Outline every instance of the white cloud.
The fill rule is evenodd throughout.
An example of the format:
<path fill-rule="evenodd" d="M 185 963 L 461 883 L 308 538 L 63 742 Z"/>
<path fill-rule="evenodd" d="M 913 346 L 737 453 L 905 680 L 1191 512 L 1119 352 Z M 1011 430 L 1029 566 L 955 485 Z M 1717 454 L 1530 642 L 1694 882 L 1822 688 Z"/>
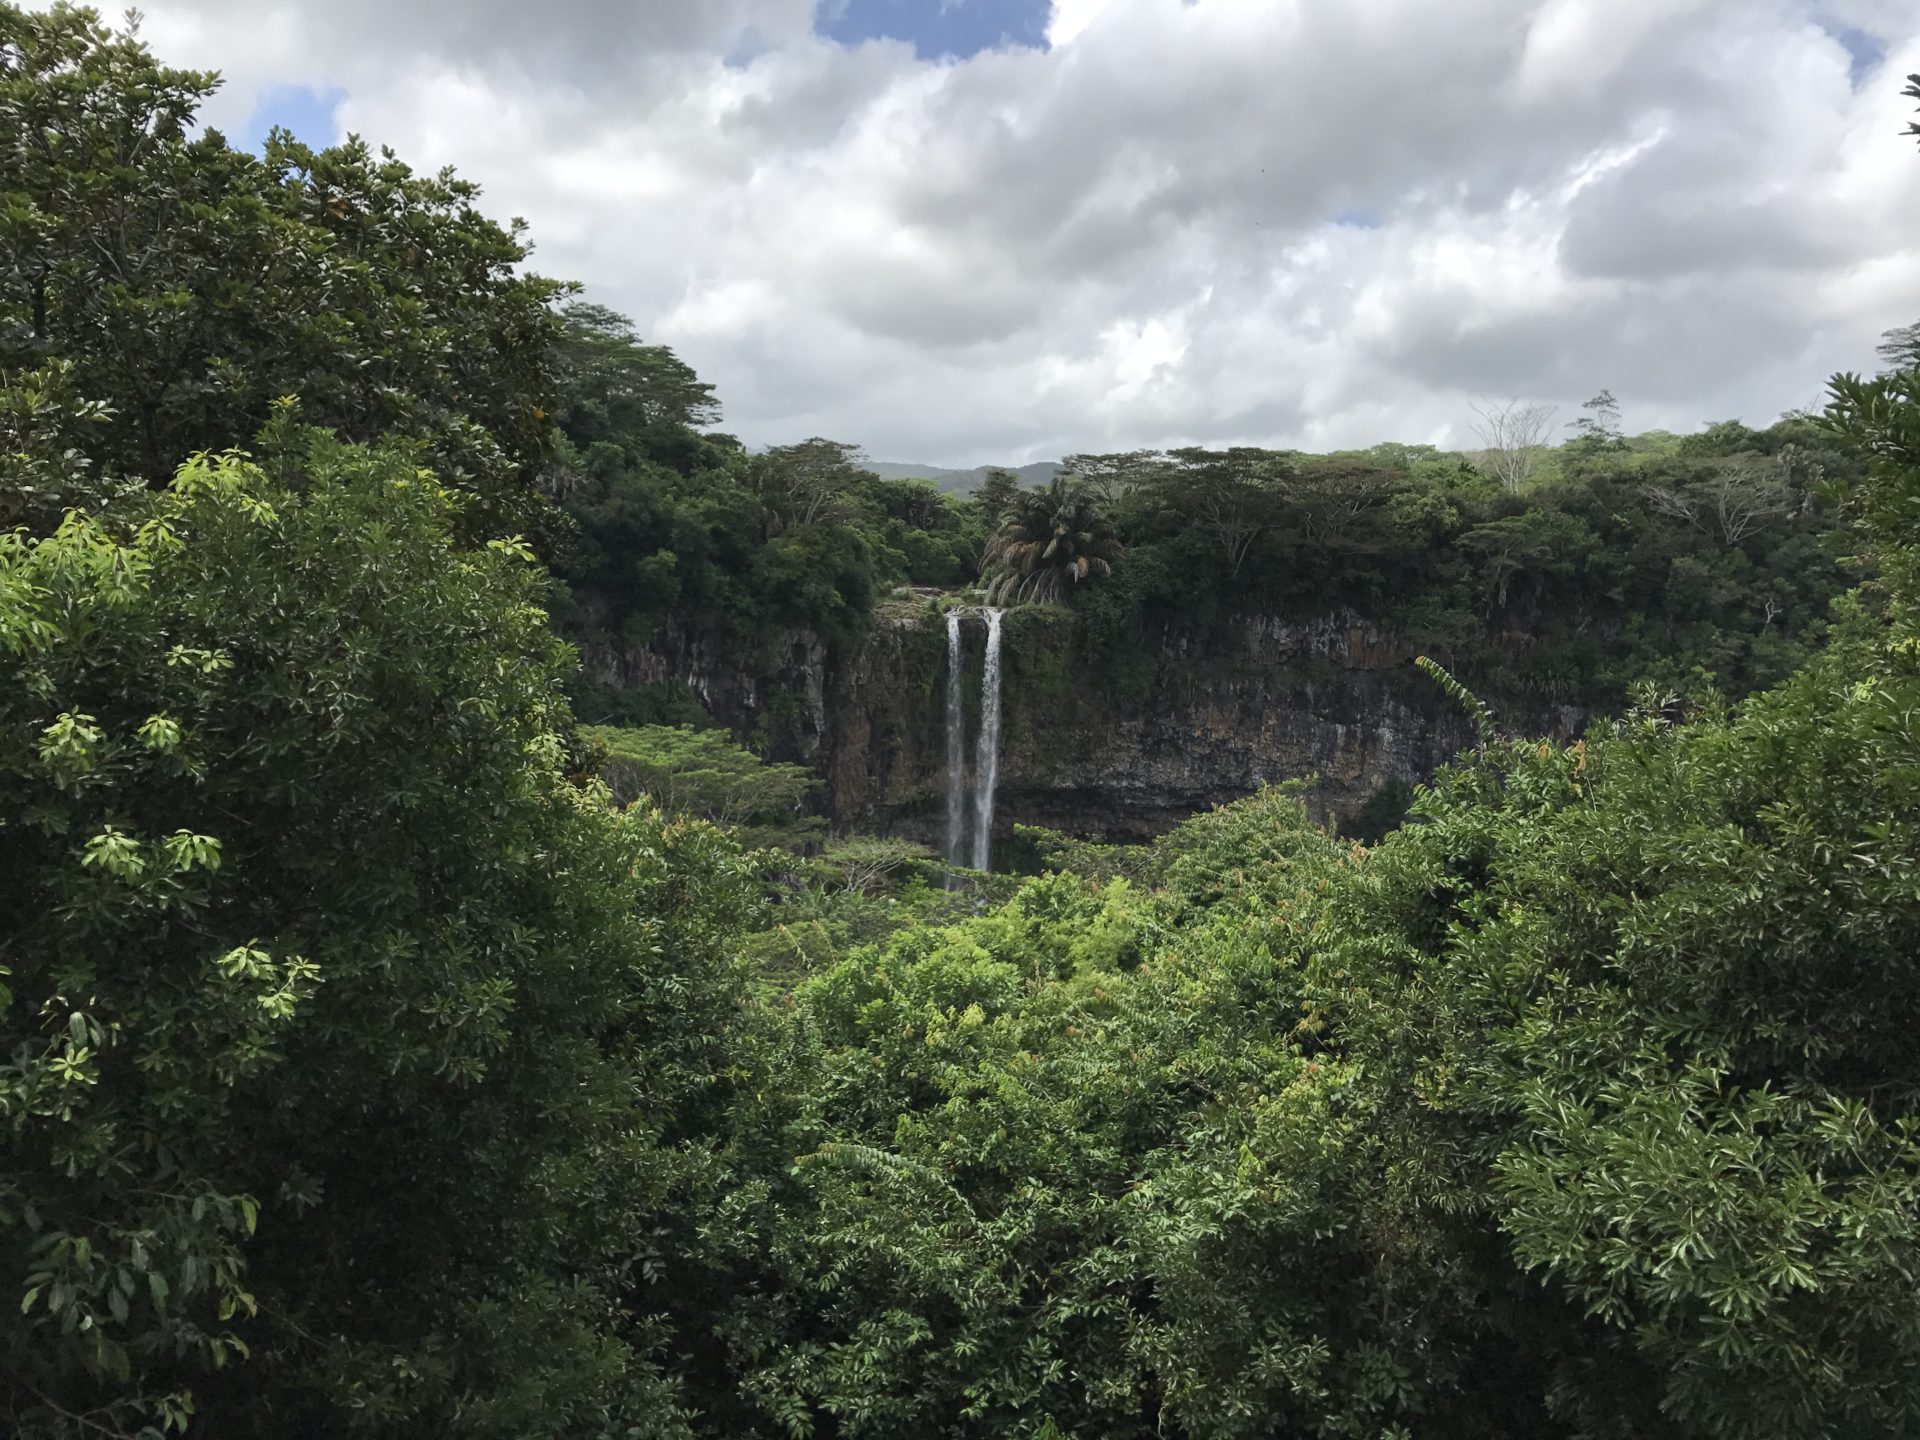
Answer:
<path fill-rule="evenodd" d="M 1046 34 L 1049 44 L 1056 47 L 1069 44 L 1098 19 L 1100 12 L 1107 8 L 1111 0 L 1052 0 Z"/>
<path fill-rule="evenodd" d="M 887 457 L 958 463 L 1184 441 L 1349 445 L 1389 439 L 1465 441 L 1474 398 L 1525 394 L 1571 407 L 1605 385 L 1621 398 L 1629 425 L 1685 429 L 1735 413 L 1755 422 L 1814 399 L 1830 369 L 1868 366 L 1878 330 L 1920 317 L 1920 171 L 1896 77 L 1920 68 L 1920 13 L 1897 0 L 1055 0 L 1046 52 L 1005 50 L 931 64 L 900 42 L 841 48 L 811 33 L 812 0 L 715 0 L 695 6 L 553 0 L 534 14 L 504 0 L 152 0 L 147 35 L 165 59 L 228 71 L 213 121 L 235 128 L 274 84 L 344 88 L 341 122 L 426 168 L 450 163 L 484 184 L 494 212 L 528 217 L 544 271 L 581 280 L 717 383 L 730 427 L 757 443 L 828 433 Z M 1856 91 L 1837 25 L 1866 31 L 1889 53 Z"/>
<path fill-rule="evenodd" d="M 1620 71 L 1651 45 L 1670 44 L 1706 6 L 1706 0 L 1545 0 L 1529 23 L 1517 77 L 1517 89 L 1529 103 L 1550 103 L 1571 93 L 1587 99 L 1601 94 L 1618 83 Z"/>

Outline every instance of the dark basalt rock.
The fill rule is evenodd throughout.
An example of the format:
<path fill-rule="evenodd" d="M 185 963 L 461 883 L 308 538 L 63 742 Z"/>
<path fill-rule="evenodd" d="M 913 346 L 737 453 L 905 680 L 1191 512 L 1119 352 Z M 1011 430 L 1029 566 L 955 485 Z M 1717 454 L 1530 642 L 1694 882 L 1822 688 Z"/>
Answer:
<path fill-rule="evenodd" d="M 1391 783 L 1419 783 L 1475 739 L 1465 716 L 1412 663 L 1414 649 L 1356 612 L 1341 611 L 1300 621 L 1258 616 L 1211 636 L 1171 625 L 1143 634 L 1129 693 L 1095 669 L 1079 618 L 1064 611 L 1025 606 L 1008 614 L 997 832 L 1023 822 L 1108 839 L 1145 838 L 1266 784 L 1313 776 L 1304 797 L 1319 818 L 1346 822 Z M 725 663 L 685 627 L 663 625 L 645 647 L 588 639 L 581 648 L 591 673 L 613 685 L 682 680 L 737 734 L 757 737 L 775 757 L 812 762 L 824 776 L 820 804 L 838 828 L 939 841 L 946 788 L 943 717 L 946 646 L 943 622 L 932 604 L 914 599 L 882 608 L 859 651 L 836 660 L 804 633 L 773 649 L 767 670 Z M 1501 716 L 1514 730 L 1565 740 L 1578 733 L 1589 718 L 1582 707 L 1548 704 Z M 981 629 L 971 625 L 967 679 L 970 707 L 976 707 Z"/>

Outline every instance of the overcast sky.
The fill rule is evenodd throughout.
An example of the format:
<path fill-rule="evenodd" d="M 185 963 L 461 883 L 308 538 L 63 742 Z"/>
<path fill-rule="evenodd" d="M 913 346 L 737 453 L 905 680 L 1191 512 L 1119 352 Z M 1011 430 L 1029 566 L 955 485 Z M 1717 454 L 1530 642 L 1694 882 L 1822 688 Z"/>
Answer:
<path fill-rule="evenodd" d="M 1870 368 L 1879 331 L 1920 318 L 1920 169 L 1901 78 L 1920 69 L 1920 4 L 1905 0 L 812 0 L 149 0 L 144 35 L 163 59 L 226 74 L 208 120 L 251 144 L 274 122 L 317 144 L 354 131 L 426 169 L 449 164 L 484 185 L 491 212 L 530 220 L 539 270 L 579 281 L 717 384 L 727 427 L 756 445 L 826 434 L 888 459 L 959 465 L 1178 443 L 1261 443 L 1322 449 L 1391 440 L 1469 445 L 1474 401 L 1525 396 L 1574 409 L 1609 386 L 1630 429 L 1689 429 L 1731 415 L 1758 424 L 1818 400 L 1830 371 Z"/>

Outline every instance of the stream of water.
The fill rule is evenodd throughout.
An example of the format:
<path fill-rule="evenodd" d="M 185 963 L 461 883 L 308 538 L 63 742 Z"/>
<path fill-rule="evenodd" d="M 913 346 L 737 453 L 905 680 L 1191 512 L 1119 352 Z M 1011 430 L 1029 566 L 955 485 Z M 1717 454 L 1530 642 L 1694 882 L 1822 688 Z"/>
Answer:
<path fill-rule="evenodd" d="M 951 865 L 965 864 L 964 838 L 966 801 L 965 796 L 965 720 L 963 712 L 964 687 L 962 670 L 963 654 L 961 619 L 959 611 L 949 610 L 946 616 L 948 647 L 948 671 L 945 702 L 946 754 L 948 777 L 944 857 Z"/>
<path fill-rule="evenodd" d="M 975 824 L 972 865 L 978 871 L 990 871 L 995 792 L 999 755 L 1001 671 L 1001 609 L 990 609 L 986 612 L 987 634 L 981 700 L 981 716 L 975 764 Z"/>

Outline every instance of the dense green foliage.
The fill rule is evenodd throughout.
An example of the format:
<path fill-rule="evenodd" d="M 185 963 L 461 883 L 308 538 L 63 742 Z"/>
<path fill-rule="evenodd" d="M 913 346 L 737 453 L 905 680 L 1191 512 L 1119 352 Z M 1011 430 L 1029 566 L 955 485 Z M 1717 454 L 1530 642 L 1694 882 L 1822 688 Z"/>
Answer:
<path fill-rule="evenodd" d="M 1634 682 L 1693 683 L 1702 672 L 1727 692 L 1743 694 L 1783 679 L 1817 649 L 1843 575 L 1821 537 L 1833 524 L 1819 497 L 1822 485 L 1854 477 L 1858 466 L 1811 417 L 1789 417 L 1762 432 L 1729 421 L 1687 438 L 1583 433 L 1545 454 L 1529 482 L 1513 493 L 1466 456 L 1399 444 L 1329 457 L 1247 450 L 1083 457 L 1068 461 L 1103 487 L 1128 553 L 1112 581 L 1081 602 L 1103 653 L 1121 658 L 1136 648 L 1141 628 L 1175 623 L 1200 632 L 1243 613 L 1304 617 L 1347 606 L 1435 653 L 1480 687 L 1505 698 L 1579 700 L 1612 709 Z"/>
<path fill-rule="evenodd" d="M 564 584 L 556 618 L 595 655 L 651 645 L 668 652 L 697 643 L 748 670 L 775 668 L 799 630 L 840 651 L 857 643 L 874 604 L 896 583 L 952 585 L 970 576 L 980 541 L 970 511 L 920 481 L 883 481 L 860 469 L 855 448 L 819 438 L 753 455 L 728 435 L 701 431 L 718 417 L 710 393 L 667 348 L 641 344 L 625 319 L 598 307 L 575 304 L 562 312 L 559 430 L 554 482 L 576 531 L 555 566 Z M 639 704 L 619 687 L 589 682 L 580 693 L 585 716 L 624 723 L 659 723 L 688 718 L 686 712 Z"/>
<path fill-rule="evenodd" d="M 764 762 L 716 730 L 659 726 L 631 727 L 581 726 L 578 734 L 595 752 L 596 765 L 618 801 L 630 801 L 644 794 L 669 813 L 695 816 L 737 828 L 749 825 L 772 828 L 785 838 L 793 835 L 800 823 L 800 806 L 817 782 L 804 766 Z"/>
<path fill-rule="evenodd" d="M 979 582 L 992 603 L 1073 602 L 1089 624 L 1096 675 L 1128 697 L 1152 690 L 1142 639 L 1170 626 L 1227 654 L 1235 621 L 1250 614 L 1306 619 L 1346 606 L 1443 658 L 1472 684 L 1504 700 L 1572 700 L 1612 711 L 1638 681 L 1743 694 L 1782 680 L 1818 650 L 1846 574 L 1825 536 L 1834 520 L 1822 495 L 1859 472 L 1814 416 L 1791 416 L 1760 432 L 1729 421 L 1685 438 L 1659 434 L 1623 439 L 1599 420 L 1541 458 L 1527 484 L 1512 492 L 1468 456 L 1403 445 L 1328 457 L 1245 449 L 1070 458 L 1076 478 L 1022 493 L 1001 476 L 973 502 L 955 502 L 920 482 L 864 479 L 851 448 L 817 440 L 756 455 L 696 426 L 714 418 L 704 392 L 665 350 L 638 344 L 617 317 L 576 307 L 568 331 L 593 335 L 598 367 L 574 365 L 562 385 L 579 394 L 615 389 L 701 396 L 700 403 L 575 401 L 564 404 L 566 501 L 581 538 L 559 567 L 571 590 L 559 613 L 594 661 L 580 696 L 589 716 L 630 723 L 699 721 L 691 698 L 606 682 L 636 650 L 681 661 L 696 650 L 771 681 L 802 634 L 844 655 L 859 641 L 876 601 L 898 582 L 947 587 Z"/>
<path fill-rule="evenodd" d="M 12 393 L 0 416 L 7 487 L 0 522 L 52 525 L 63 508 L 123 485 L 163 485 L 192 453 L 249 441 L 279 396 L 299 392 L 307 418 L 355 440 L 416 436 L 442 482 L 481 497 L 488 523 L 537 523 L 531 483 L 548 450 L 553 282 L 515 272 L 528 253 L 518 226 L 503 229 L 476 210 L 478 188 L 447 173 L 428 178 L 356 141 L 317 152 L 276 131 L 260 158 L 232 148 L 216 130 L 194 135 L 192 117 L 215 77 L 161 67 L 135 40 L 104 30 L 90 13 L 61 3 L 39 14 L 0 5 L 0 363 Z M 25 452 L 72 453 L 36 477 L 14 472 Z"/>
<path fill-rule="evenodd" d="M 1346 607 L 1440 657 L 1477 688 L 1509 702 L 1572 701 L 1614 712 L 1638 681 L 1741 695 L 1780 681 L 1817 652 L 1847 574 L 1825 537 L 1833 524 L 1826 489 L 1857 477 L 1858 463 L 1810 416 L 1790 416 L 1761 432 L 1727 421 L 1693 436 L 1619 436 L 1608 396 L 1563 445 L 1540 451 L 1525 483 L 1512 491 L 1472 456 L 1401 444 L 1324 457 L 1249 449 L 1070 457 L 1071 472 L 1042 491 L 1021 491 L 1001 472 L 971 501 L 953 501 L 923 483 L 866 477 L 852 448 L 818 439 L 756 455 L 701 427 L 717 418 L 708 392 L 664 348 L 641 345 L 621 319 L 587 306 L 568 312 L 560 483 L 579 536 L 558 567 L 569 588 L 558 615 L 589 653 L 588 680 L 577 693 L 588 717 L 623 723 L 700 723 L 703 707 L 682 691 L 614 682 L 643 653 L 683 666 L 695 652 L 773 684 L 800 636 L 851 654 L 877 601 L 895 585 L 982 586 L 990 603 L 1073 603 L 1089 626 L 1094 680 L 1135 701 L 1160 681 L 1150 636 L 1178 627 L 1192 651 L 1230 657 L 1236 624 L 1248 614 L 1307 620 Z"/>
<path fill-rule="evenodd" d="M 187 132 L 201 79 L 171 74 L 79 12 L 0 10 L 7 195 L 0 636 L 0 1425 L 18 1436 L 866 1436 L 1771 1440 L 1920 1431 L 1920 1012 L 1920 371 L 1895 331 L 1882 377 L 1836 379 L 1828 415 L 1671 441 L 1625 440 L 1603 392 L 1569 442 L 1497 484 L 1460 459 L 1401 449 L 1340 458 L 1197 450 L 1083 462 L 1070 524 L 1085 623 L 1114 636 L 1163 612 L 1366 603 L 1454 644 L 1429 674 L 1476 715 L 1482 744 L 1415 797 L 1415 821 L 1363 846 L 1330 837 L 1281 789 L 1196 817 L 1148 847 L 1097 846 L 1029 832 L 1047 873 L 947 890 L 923 850 L 870 836 L 757 855 L 712 820 L 789 824 L 808 779 L 705 729 L 575 726 L 566 696 L 576 663 L 543 609 L 555 581 L 501 521 L 547 486 L 575 634 L 659 643 L 675 625 L 754 652 L 787 626 L 844 645 L 887 585 L 963 581 L 1003 523 L 1047 508 L 1001 484 L 971 507 L 862 473 L 849 448 L 818 439 L 756 455 L 716 434 L 710 390 L 604 310 L 549 312 L 458 189 L 395 190 L 388 217 L 476 260 L 438 299 L 399 242 L 367 249 L 339 333 L 299 333 L 296 300 L 239 284 L 262 252 L 288 264 L 288 294 L 340 261 L 345 241 L 293 201 L 288 174 Z M 1568 746 L 1498 739 L 1468 663 L 1523 621 L 1555 637 L 1581 685 L 1698 666 L 1755 696 L 1681 703 L 1655 684 L 1627 716 Z M 80 269 L 109 182 L 130 201 L 126 284 Z M 1827 630 L 1805 615 L 1834 584 L 1817 531 L 1838 521 L 1866 577 Z M 1080 545 L 1106 518 L 1130 541 L 1105 577 Z M 453 333 L 523 337 L 491 360 L 449 361 Z M 393 371 L 370 382 L 361 343 L 390 324 Z M 178 302 L 180 254 L 210 268 Z M 553 428 L 519 427 L 549 394 Z"/>
<path fill-rule="evenodd" d="M 646 1209 L 679 1163 L 656 1147 L 712 1085 L 717 1020 L 730 1004 L 721 954 L 680 930 L 738 866 L 718 843 L 614 811 L 561 779 L 564 656 L 536 602 L 543 581 L 520 546 L 453 547 L 451 496 L 403 455 L 316 442 L 271 463 L 296 489 L 238 461 L 195 461 L 163 492 L 104 521 L 74 516 L 40 542 L 13 535 L 0 550 L 0 892 L 8 917 L 0 1014 L 0 1103 L 8 1162 L 0 1171 L 0 1271 L 15 1299 L 0 1311 L 0 1412 L 27 1429 L 66 1411 L 113 1423 L 186 1392 L 229 1433 L 418 1425 L 463 1406 L 472 1431 L 517 1430 L 527 1414 L 625 1413 L 645 1395 L 643 1368 L 583 1281 L 645 1251 Z M 683 892 L 661 912 L 647 898 L 666 888 Z"/>

